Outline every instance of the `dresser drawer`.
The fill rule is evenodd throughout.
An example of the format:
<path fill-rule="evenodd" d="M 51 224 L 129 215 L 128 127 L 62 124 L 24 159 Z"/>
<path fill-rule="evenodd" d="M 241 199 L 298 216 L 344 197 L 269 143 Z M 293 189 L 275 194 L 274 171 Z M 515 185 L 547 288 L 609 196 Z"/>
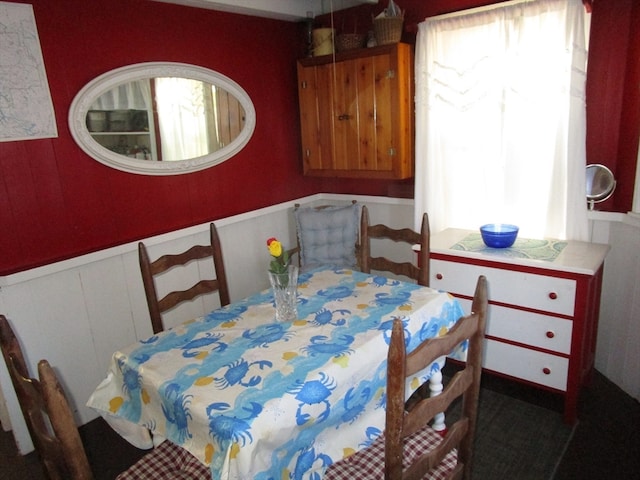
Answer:
<path fill-rule="evenodd" d="M 492 340 L 485 340 L 485 347 L 483 367 L 490 370 L 563 391 L 567 390 L 568 366 L 569 360 L 565 358 Z"/>
<path fill-rule="evenodd" d="M 489 305 L 487 322 L 486 335 L 508 340 L 568 355 L 570 354 L 573 322 L 566 319 L 514 309 L 496 305 Z M 466 299 L 458 299 L 467 314 L 471 311 L 471 301 Z"/>
<path fill-rule="evenodd" d="M 474 292 L 478 276 L 483 275 L 487 276 L 489 298 L 490 302 L 497 302 L 554 313 L 570 316 L 574 315 L 574 307 L 576 287 L 575 280 L 553 277 L 542 275 L 461 263 L 431 259 L 430 264 L 431 275 L 430 282 L 431 287 L 452 293 L 472 297 Z"/>

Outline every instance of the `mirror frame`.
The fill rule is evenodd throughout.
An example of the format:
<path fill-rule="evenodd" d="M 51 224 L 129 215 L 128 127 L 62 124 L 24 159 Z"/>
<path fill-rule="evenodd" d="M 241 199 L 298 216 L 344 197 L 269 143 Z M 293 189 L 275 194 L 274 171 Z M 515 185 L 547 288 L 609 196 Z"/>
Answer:
<path fill-rule="evenodd" d="M 68 120 L 72 137 L 84 152 L 97 161 L 113 168 L 130 173 L 150 175 L 169 175 L 184 174 L 202 170 L 219 164 L 234 156 L 248 143 L 255 129 L 256 117 L 254 106 L 248 94 L 235 82 L 222 74 L 206 68 L 188 64 L 171 62 L 149 62 L 130 65 L 112 70 L 97 77 L 84 86 L 75 97 L 70 107 Z M 90 107 L 101 95 L 120 84 L 154 77 L 180 77 L 203 81 L 222 88 L 238 99 L 245 112 L 245 125 L 236 139 L 215 152 L 202 156 L 184 160 L 170 161 L 151 161 L 132 158 L 110 151 L 93 139 L 87 127 L 86 118 Z"/>
<path fill-rule="evenodd" d="M 594 210 L 594 204 L 606 201 L 613 195 L 617 183 L 612 171 L 606 166 L 602 164 L 590 164 L 586 166 L 586 196 L 589 210 Z M 594 192 L 593 185 L 593 180 L 598 176 L 606 180 L 605 190 Z"/>

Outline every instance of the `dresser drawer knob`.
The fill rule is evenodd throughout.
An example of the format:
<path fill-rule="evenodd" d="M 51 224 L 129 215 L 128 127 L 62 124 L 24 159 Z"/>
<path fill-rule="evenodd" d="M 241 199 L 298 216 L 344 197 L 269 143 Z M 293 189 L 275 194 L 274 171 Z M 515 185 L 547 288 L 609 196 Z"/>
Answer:
<path fill-rule="evenodd" d="M 442 280 L 443 279 L 443 275 L 441 273 L 437 273 L 436 275 L 436 279 L 438 280 Z"/>
<path fill-rule="evenodd" d="M 545 366 L 542 370 L 542 371 L 545 375 L 549 375 L 551 372 L 550 368 L 546 367 Z"/>
<path fill-rule="evenodd" d="M 550 339 L 555 337 L 555 333 L 552 331 L 547 331 L 546 333 L 546 337 Z"/>
<path fill-rule="evenodd" d="M 553 300 L 557 299 L 558 297 L 557 293 L 553 292 L 550 292 L 549 294 L 549 298 Z"/>

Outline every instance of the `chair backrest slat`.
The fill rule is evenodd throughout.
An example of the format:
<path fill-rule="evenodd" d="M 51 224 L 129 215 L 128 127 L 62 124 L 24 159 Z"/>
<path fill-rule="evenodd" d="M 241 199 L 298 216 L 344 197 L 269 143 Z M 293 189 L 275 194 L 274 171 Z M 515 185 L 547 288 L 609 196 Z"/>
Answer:
<path fill-rule="evenodd" d="M 423 213 L 421 228 L 420 234 L 408 228 L 395 229 L 382 224 L 370 225 L 367 206 L 362 206 L 360 234 L 361 239 L 359 264 L 363 272 L 368 273 L 372 270 L 390 272 L 408 277 L 416 281 L 419 285 L 429 286 L 430 233 L 428 215 Z M 420 245 L 420 250 L 416 252 L 417 262 L 396 262 L 384 257 L 371 257 L 371 238 L 378 239 L 386 239 L 396 242 L 405 242 L 410 249 L 415 245 Z"/>

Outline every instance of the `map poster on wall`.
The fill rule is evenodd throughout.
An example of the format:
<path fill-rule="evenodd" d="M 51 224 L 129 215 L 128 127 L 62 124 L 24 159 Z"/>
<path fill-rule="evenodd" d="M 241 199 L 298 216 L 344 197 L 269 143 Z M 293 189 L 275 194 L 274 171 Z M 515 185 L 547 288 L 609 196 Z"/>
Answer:
<path fill-rule="evenodd" d="M 48 84 L 32 5 L 0 2 L 0 142 L 58 137 L 53 106 Z"/>

